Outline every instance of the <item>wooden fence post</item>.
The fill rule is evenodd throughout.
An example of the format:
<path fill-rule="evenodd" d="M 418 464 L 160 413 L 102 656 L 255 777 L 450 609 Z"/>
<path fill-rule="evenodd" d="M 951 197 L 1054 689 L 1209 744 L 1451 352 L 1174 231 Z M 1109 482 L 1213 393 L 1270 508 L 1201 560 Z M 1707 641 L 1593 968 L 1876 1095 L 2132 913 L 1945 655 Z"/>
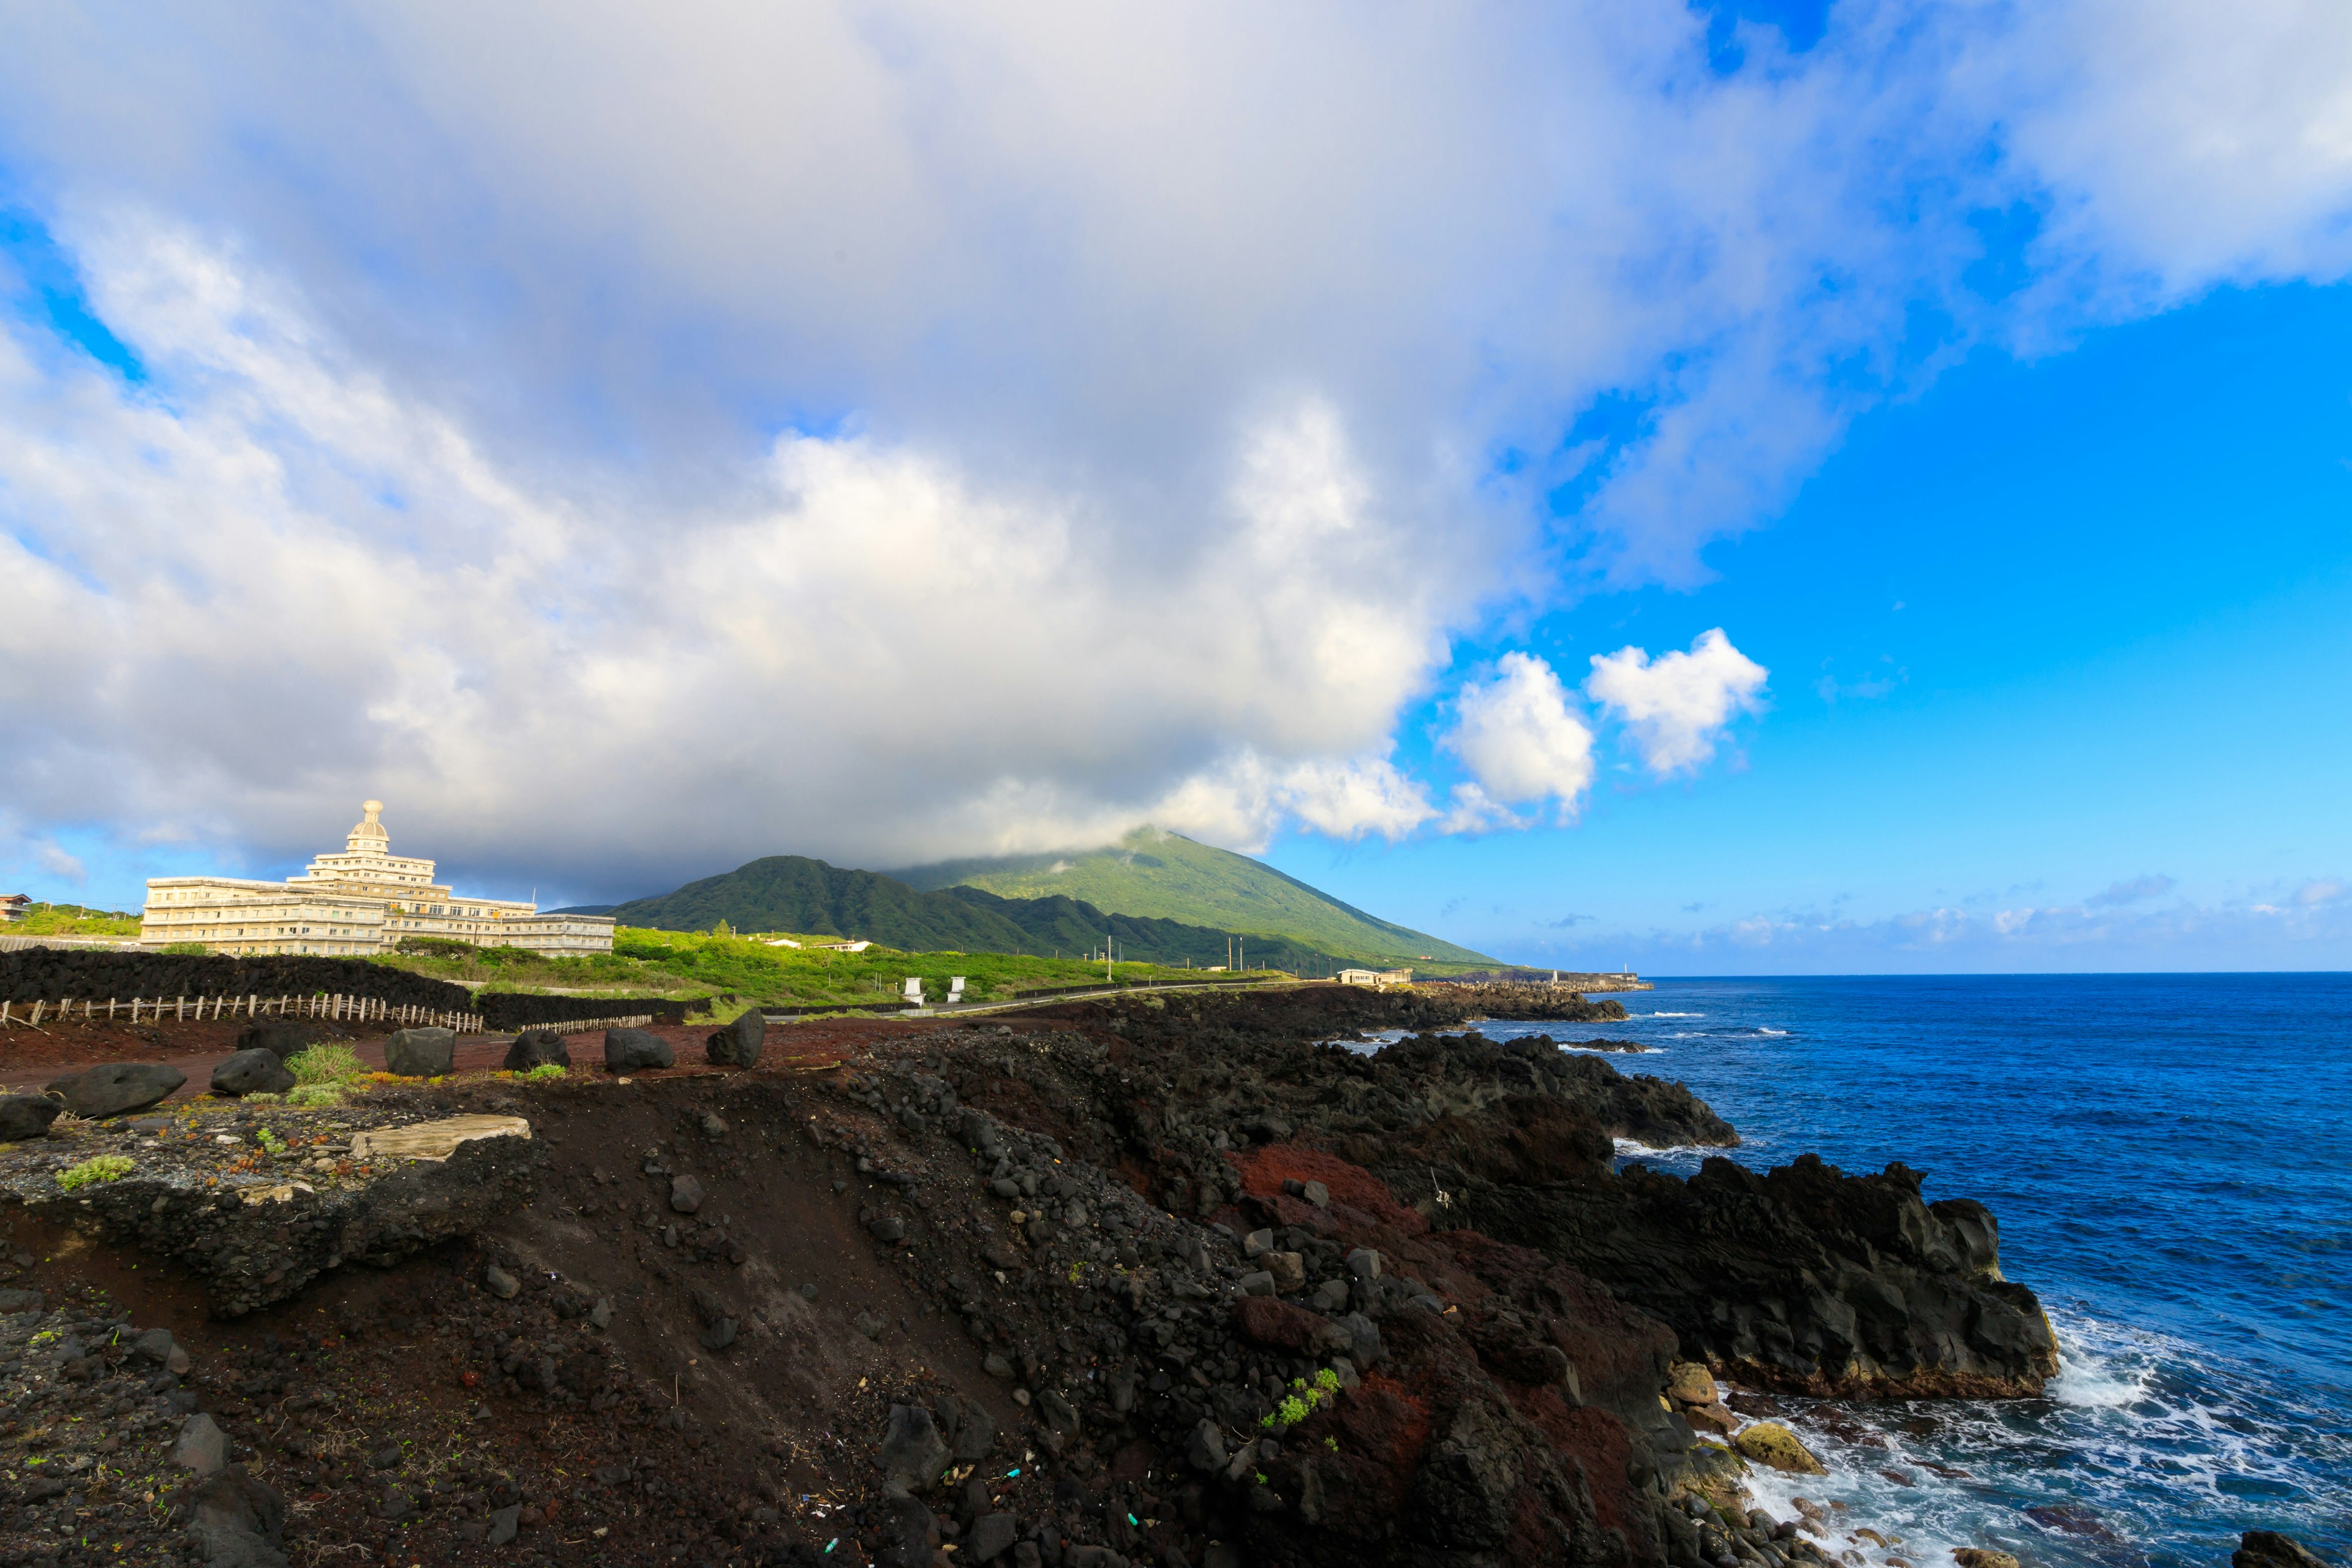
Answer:
<path fill-rule="evenodd" d="M 175 1021 L 185 1021 L 185 997 L 184 994 L 175 999 Z M 160 1017 L 160 1000 L 159 1002 L 159 1019 Z"/>

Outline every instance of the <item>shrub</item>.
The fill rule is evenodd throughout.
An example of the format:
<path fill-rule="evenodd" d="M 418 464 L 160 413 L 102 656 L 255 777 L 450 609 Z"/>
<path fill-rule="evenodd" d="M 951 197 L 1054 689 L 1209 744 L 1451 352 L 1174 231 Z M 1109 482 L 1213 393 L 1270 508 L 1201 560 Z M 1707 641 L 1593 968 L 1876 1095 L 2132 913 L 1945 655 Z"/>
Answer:
<path fill-rule="evenodd" d="M 276 1104 L 283 1101 L 285 1096 L 272 1091 L 254 1091 L 241 1097 L 242 1101 L 247 1104 Z"/>
<path fill-rule="evenodd" d="M 210 951 L 202 942 L 184 941 L 163 944 L 157 951 L 164 954 L 184 955 L 205 955 Z"/>
<path fill-rule="evenodd" d="M 339 1085 L 369 1071 L 349 1045 L 332 1042 L 313 1045 L 287 1059 L 287 1065 L 300 1086 Z"/>
<path fill-rule="evenodd" d="M 524 1081 L 542 1081 L 563 1079 L 567 1074 L 567 1068 L 561 1064 L 550 1062 L 538 1065 L 520 1075 Z"/>
<path fill-rule="evenodd" d="M 347 1097 L 346 1088 L 341 1083 L 314 1083 L 299 1085 L 285 1096 L 285 1103 L 297 1107 L 323 1107 L 343 1104 Z"/>
<path fill-rule="evenodd" d="M 122 1155 L 98 1155 L 58 1173 L 57 1179 L 61 1187 L 70 1191 L 93 1183 L 116 1180 L 133 1170 L 133 1162 Z"/>

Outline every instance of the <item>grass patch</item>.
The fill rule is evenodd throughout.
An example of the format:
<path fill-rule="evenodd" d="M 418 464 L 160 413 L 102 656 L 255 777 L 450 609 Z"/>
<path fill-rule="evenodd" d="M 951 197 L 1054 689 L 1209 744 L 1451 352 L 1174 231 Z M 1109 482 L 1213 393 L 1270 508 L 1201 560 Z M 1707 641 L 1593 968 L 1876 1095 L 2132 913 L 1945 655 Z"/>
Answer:
<path fill-rule="evenodd" d="M 112 1181 L 129 1173 L 133 1168 L 133 1162 L 126 1156 L 109 1154 L 96 1156 L 59 1173 L 57 1177 L 59 1185 L 68 1190 L 75 1190 L 90 1184 Z"/>
<path fill-rule="evenodd" d="M 543 1082 L 566 1078 L 568 1069 L 561 1064 L 550 1062 L 541 1064 L 527 1070 L 519 1076 L 525 1081 Z"/>
<path fill-rule="evenodd" d="M 339 1042 L 320 1042 L 288 1058 L 286 1064 L 300 1087 L 341 1086 L 369 1070 L 352 1047 Z"/>
<path fill-rule="evenodd" d="M 316 1108 L 344 1104 L 350 1091 L 342 1082 L 321 1082 L 299 1085 L 284 1096 L 285 1104 L 294 1107 Z"/>

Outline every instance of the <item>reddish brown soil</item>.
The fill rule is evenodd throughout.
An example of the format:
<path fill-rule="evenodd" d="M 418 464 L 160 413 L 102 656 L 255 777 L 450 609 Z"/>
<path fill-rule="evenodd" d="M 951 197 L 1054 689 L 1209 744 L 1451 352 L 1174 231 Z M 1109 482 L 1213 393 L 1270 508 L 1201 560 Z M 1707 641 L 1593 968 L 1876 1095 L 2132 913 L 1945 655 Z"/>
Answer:
<path fill-rule="evenodd" d="M 246 1019 L 165 1021 L 160 1023 L 113 1021 L 52 1023 L 0 1032 L 0 1089 L 11 1092 L 37 1091 L 59 1076 L 111 1062 L 155 1062 L 176 1068 L 189 1081 L 171 1099 L 182 1101 L 206 1093 L 212 1069 L 233 1053 Z M 761 1066 L 807 1071 L 838 1065 L 846 1056 L 885 1042 L 927 1035 L 943 1026 L 934 1020 L 837 1019 L 771 1026 Z M 648 1031 L 671 1042 L 678 1065 L 643 1075 L 651 1078 L 682 1077 L 705 1072 L 703 1041 L 710 1030 L 702 1026 L 656 1026 Z M 512 1035 L 460 1036 L 455 1067 L 459 1074 L 493 1071 L 501 1066 Z M 389 1025 L 320 1022 L 323 1031 L 350 1044 L 363 1062 L 381 1071 Z M 575 1067 L 602 1069 L 603 1030 L 565 1036 Z"/>

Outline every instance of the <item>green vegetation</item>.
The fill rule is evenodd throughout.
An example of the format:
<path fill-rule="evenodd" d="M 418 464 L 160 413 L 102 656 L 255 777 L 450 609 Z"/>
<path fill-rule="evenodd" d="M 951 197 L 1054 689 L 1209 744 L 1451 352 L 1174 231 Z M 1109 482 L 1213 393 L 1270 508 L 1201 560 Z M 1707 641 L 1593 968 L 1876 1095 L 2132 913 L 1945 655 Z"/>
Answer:
<path fill-rule="evenodd" d="M 567 1075 L 567 1068 L 561 1064 L 550 1062 L 538 1065 L 520 1075 L 524 1081 L 544 1081 L 564 1079 Z"/>
<path fill-rule="evenodd" d="M 108 1182 L 119 1179 L 133 1170 L 133 1162 L 125 1156 L 107 1154 L 95 1156 L 58 1173 L 57 1180 L 59 1185 L 68 1190 L 75 1190 L 93 1183 Z"/>
<path fill-rule="evenodd" d="M 1264 1427 L 1294 1426 L 1306 1420 L 1320 1405 L 1335 1399 L 1341 1384 L 1336 1372 L 1327 1368 L 1318 1371 L 1312 1384 L 1303 1378 L 1294 1379 L 1290 1385 L 1292 1391 L 1260 1422 Z"/>
<path fill-rule="evenodd" d="M 141 931 L 141 917 L 134 912 L 100 910 L 78 905 L 35 902 L 26 906 L 23 919 L 0 926 L 0 933 L 11 935 L 76 935 L 118 937 L 136 937 Z"/>
<path fill-rule="evenodd" d="M 359 1088 L 359 1080 L 371 1071 L 350 1047 L 337 1042 L 320 1042 L 287 1058 L 287 1066 L 297 1079 L 297 1086 L 284 1096 L 284 1103 L 299 1108 L 340 1105 Z"/>
<path fill-rule="evenodd" d="M 711 999 L 710 1020 L 726 1022 L 752 1005 L 881 1007 L 898 999 L 906 978 L 920 977 L 928 1001 L 944 1000 L 951 976 L 965 976 L 967 1000 L 1005 1000 L 1021 992 L 1100 986 L 1104 964 L 1079 959 L 949 951 L 911 952 L 878 946 L 859 953 L 769 945 L 763 939 L 623 927 L 616 931 L 614 952 L 585 958 L 549 958 L 527 954 L 530 963 L 503 963 L 486 969 L 480 959 L 501 949 L 452 959 L 412 953 L 385 954 L 372 961 L 446 980 L 494 980 L 499 990 L 551 989 Z M 1114 978 L 1122 985 L 1205 979 L 1200 971 L 1121 961 Z"/>
<path fill-rule="evenodd" d="M 299 1086 L 310 1087 L 346 1083 L 370 1070 L 350 1046 L 337 1042 L 320 1042 L 286 1058 L 286 1065 Z"/>
<path fill-rule="evenodd" d="M 204 942 L 195 941 L 183 941 L 163 944 L 158 951 L 165 954 L 184 955 L 204 955 L 211 950 Z"/>
<path fill-rule="evenodd" d="M 1249 934 L 1255 957 L 1257 939 L 1279 939 L 1337 956 L 1429 968 L 1460 965 L 1494 966 L 1496 960 L 1370 915 L 1253 859 L 1147 826 L 1131 833 L 1118 846 L 1087 851 L 952 861 L 891 873 L 915 889 L 936 890 L 962 886 L 1020 900 L 1061 895 L 1119 915 L 1150 917 Z M 1266 960 L 1280 962 L 1270 945 Z"/>

